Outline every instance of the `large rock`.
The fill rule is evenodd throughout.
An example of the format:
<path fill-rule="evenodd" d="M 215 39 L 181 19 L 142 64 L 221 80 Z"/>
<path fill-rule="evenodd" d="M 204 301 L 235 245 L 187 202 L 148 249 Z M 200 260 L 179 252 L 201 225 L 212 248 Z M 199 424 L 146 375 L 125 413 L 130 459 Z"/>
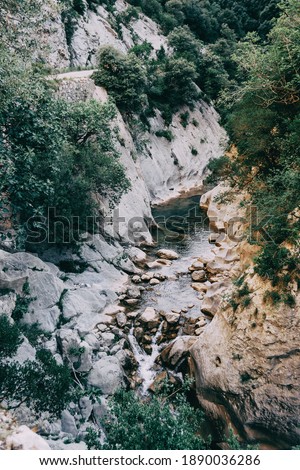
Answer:
<path fill-rule="evenodd" d="M 57 331 L 57 341 L 61 352 L 63 357 L 72 363 L 74 368 L 79 372 L 89 372 L 92 367 L 92 348 L 86 341 L 82 341 L 77 332 L 77 331 L 69 329 L 64 328 Z"/>
<path fill-rule="evenodd" d="M 206 277 L 206 272 L 204 270 L 200 270 L 198 271 L 193 271 L 192 273 L 192 277 L 193 281 L 200 282 L 205 282 L 207 278 Z"/>
<path fill-rule="evenodd" d="M 22 425 L 14 433 L 7 437 L 6 441 L 6 445 L 7 449 L 14 450 L 51 450 L 50 447 L 44 439 L 32 431 L 26 426 Z"/>
<path fill-rule="evenodd" d="M 169 367 L 174 368 L 189 354 L 189 350 L 198 338 L 190 336 L 181 336 L 177 337 L 175 341 L 169 345 L 161 352 L 160 356 L 163 362 L 169 366 Z"/>
<path fill-rule="evenodd" d="M 145 252 L 140 249 L 136 247 L 132 247 L 127 250 L 128 255 L 133 262 L 139 265 L 143 265 L 142 266 L 146 263 L 147 256 Z"/>
<path fill-rule="evenodd" d="M 30 293 L 30 297 L 33 299 L 29 306 L 28 311 L 24 316 L 22 321 L 28 324 L 32 324 L 38 322 L 45 331 L 53 332 L 57 326 L 60 314 L 59 306 L 60 299 L 64 289 L 64 283 L 50 272 L 43 272 L 35 271 L 28 277 Z"/>
<path fill-rule="evenodd" d="M 159 315 L 157 311 L 153 308 L 151 307 L 147 307 L 139 318 L 139 321 L 144 324 L 146 324 L 148 329 L 151 329 L 158 326 L 160 320 L 159 319 Z"/>
<path fill-rule="evenodd" d="M 180 318 L 180 313 L 170 312 L 162 313 L 161 313 L 162 315 L 169 324 L 173 325 L 178 323 Z"/>
<path fill-rule="evenodd" d="M 15 293 L 11 292 L 8 293 L 8 294 L 0 296 L 0 310 L 1 314 L 4 314 L 8 316 L 11 316 L 12 313 L 16 304 L 16 301 L 17 297 Z"/>
<path fill-rule="evenodd" d="M 78 432 L 76 424 L 75 419 L 68 410 L 64 410 L 61 415 L 61 427 L 63 432 L 73 435 L 75 437 L 77 436 Z"/>
<path fill-rule="evenodd" d="M 98 289 L 92 288 L 83 288 L 69 291 L 63 296 L 62 305 L 63 311 L 63 315 L 65 319 L 69 319 L 83 314 L 93 313 L 97 313 L 101 312 L 104 308 L 106 304 L 106 296 L 98 291 Z"/>
<path fill-rule="evenodd" d="M 173 250 L 163 249 L 161 249 L 157 251 L 157 254 L 159 258 L 170 260 L 176 260 L 179 258 L 179 254 Z"/>
<path fill-rule="evenodd" d="M 217 313 L 226 293 L 227 293 L 231 284 L 229 279 L 225 281 L 217 282 L 212 284 L 209 288 L 206 293 L 203 301 L 201 307 L 202 312 L 207 314 L 213 316 Z"/>
<path fill-rule="evenodd" d="M 115 391 L 119 389 L 123 384 L 123 371 L 119 361 L 115 356 L 107 356 L 102 358 L 93 365 L 93 368 L 89 374 L 87 380 L 89 384 L 97 388 L 99 388 L 104 395 L 113 395 Z"/>

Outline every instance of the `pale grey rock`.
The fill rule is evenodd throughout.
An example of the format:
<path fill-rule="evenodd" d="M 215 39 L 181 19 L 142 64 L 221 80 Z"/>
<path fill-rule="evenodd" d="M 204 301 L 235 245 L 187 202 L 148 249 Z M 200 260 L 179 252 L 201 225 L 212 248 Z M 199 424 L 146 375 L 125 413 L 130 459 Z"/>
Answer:
<path fill-rule="evenodd" d="M 68 329 L 65 328 L 57 331 L 57 337 L 58 343 L 62 352 L 63 357 L 68 359 L 73 365 L 75 369 L 79 372 L 88 372 L 92 367 L 92 349 L 90 345 L 86 342 L 81 340 L 76 330 Z"/>
<path fill-rule="evenodd" d="M 168 267 L 172 265 L 172 261 L 170 260 L 163 259 L 159 259 L 152 262 L 147 263 L 147 267 L 150 269 L 161 268 L 166 266 Z"/>
<path fill-rule="evenodd" d="M 127 251 L 127 253 L 131 260 L 135 263 L 141 265 L 145 264 L 147 257 L 146 253 L 137 247 L 130 247 Z"/>
<path fill-rule="evenodd" d="M 160 284 L 160 280 L 156 279 L 157 278 L 152 278 L 149 283 L 152 287 L 153 286 Z"/>
<path fill-rule="evenodd" d="M 133 306 L 138 304 L 139 303 L 139 299 L 125 299 L 124 302 L 128 305 Z"/>
<path fill-rule="evenodd" d="M 84 450 L 88 450 L 86 443 L 82 441 L 80 442 L 75 442 L 66 444 L 63 439 L 55 440 L 48 439 L 47 442 L 52 450 L 74 451 Z"/>
<path fill-rule="evenodd" d="M 17 430 L 12 433 L 14 434 L 9 435 L 6 440 L 6 448 L 12 450 L 50 450 L 48 443 L 41 437 L 32 431 L 26 426 L 22 424 Z"/>
<path fill-rule="evenodd" d="M 124 349 L 125 344 L 126 340 L 123 338 L 119 341 L 111 348 L 110 353 L 111 355 L 115 355 L 116 354 L 120 351 Z"/>
<path fill-rule="evenodd" d="M 70 290 L 64 295 L 62 305 L 64 318 L 69 319 L 73 317 L 85 314 L 92 313 L 98 313 L 103 310 L 106 304 L 106 298 L 103 294 L 99 293 L 98 289 L 92 288 L 83 288 L 70 291 Z"/>
<path fill-rule="evenodd" d="M 11 292 L 10 293 L 2 296 L 0 296 L 0 310 L 1 314 L 4 314 L 8 316 L 11 316 L 15 306 L 17 297 L 15 293 Z"/>
<path fill-rule="evenodd" d="M 36 308 L 30 304 L 28 312 L 24 316 L 21 322 L 31 325 L 35 323 L 39 323 L 41 329 L 47 332 L 51 333 L 55 331 L 57 327 L 61 313 L 58 307 L 59 306 L 55 306 L 47 309 L 42 309 Z"/>
<path fill-rule="evenodd" d="M 136 275 L 134 276 L 133 276 L 131 280 L 132 280 L 132 282 L 137 284 L 141 282 L 142 280 L 140 276 Z"/>
<path fill-rule="evenodd" d="M 40 272 L 34 271 L 30 276 L 28 280 L 30 289 L 30 296 L 36 299 L 30 304 L 30 308 L 36 310 L 35 311 L 48 309 L 56 306 L 60 299 L 62 293 L 64 289 L 64 283 L 58 278 L 49 272 Z"/>
<path fill-rule="evenodd" d="M 83 418 L 84 419 L 87 421 L 90 417 L 93 410 L 93 405 L 91 399 L 88 397 L 82 397 L 81 399 L 80 397 L 79 403 L 80 411 Z"/>
<path fill-rule="evenodd" d="M 189 268 L 190 271 L 198 271 L 203 269 L 204 267 L 204 265 L 202 261 L 196 260 L 198 261 L 193 262 L 193 263 Z"/>
<path fill-rule="evenodd" d="M 120 328 L 124 327 L 125 326 L 127 322 L 127 318 L 124 312 L 118 312 L 116 318 L 117 323 Z"/>
<path fill-rule="evenodd" d="M 78 430 L 76 424 L 75 419 L 68 410 L 63 410 L 61 416 L 61 425 L 62 431 L 68 434 L 70 434 L 74 437 L 76 437 L 78 433 Z"/>
<path fill-rule="evenodd" d="M 87 343 L 92 349 L 94 351 L 95 351 L 99 350 L 100 344 L 99 340 L 95 334 L 93 333 L 88 333 L 84 338 Z M 104 329 L 107 329 L 106 325 L 102 325 L 106 328 Z"/>
<path fill-rule="evenodd" d="M 128 297 L 138 299 L 141 297 L 141 293 L 139 288 L 134 286 L 133 286 L 129 288 L 128 287 L 127 293 Z"/>
<path fill-rule="evenodd" d="M 99 388 L 104 395 L 113 395 L 114 392 L 122 386 L 123 382 L 123 371 L 119 361 L 115 356 L 107 356 L 102 358 L 93 365 L 93 368 L 89 374 L 87 380 L 89 384 L 95 387 Z"/>
<path fill-rule="evenodd" d="M 169 324 L 173 325 L 178 323 L 180 318 L 180 314 L 179 313 L 169 312 L 165 312 L 167 313 L 163 313 L 163 315 L 165 319 Z"/>
<path fill-rule="evenodd" d="M 44 343 L 44 345 L 45 349 L 49 350 L 53 355 L 57 352 L 57 341 L 55 336 L 53 336 L 53 337 Z"/>
<path fill-rule="evenodd" d="M 214 316 L 217 312 L 225 295 L 228 290 L 230 285 L 230 281 L 228 279 L 227 281 L 217 282 L 213 283 L 205 295 L 201 307 L 201 312 Z"/>
<path fill-rule="evenodd" d="M 18 348 L 16 353 L 13 358 L 13 360 L 22 364 L 27 361 L 33 361 L 35 360 L 36 352 L 35 348 L 29 343 L 28 339 L 24 337 L 23 341 Z"/>
<path fill-rule="evenodd" d="M 101 334 L 100 341 L 101 345 L 105 348 L 111 348 L 111 347 L 114 343 L 115 339 L 115 335 L 113 333 L 107 332 L 105 332 Z"/>

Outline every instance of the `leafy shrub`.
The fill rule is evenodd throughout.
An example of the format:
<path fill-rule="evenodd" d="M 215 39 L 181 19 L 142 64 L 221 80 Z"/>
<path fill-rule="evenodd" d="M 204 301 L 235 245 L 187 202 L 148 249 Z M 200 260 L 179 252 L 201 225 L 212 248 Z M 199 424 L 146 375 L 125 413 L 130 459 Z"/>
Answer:
<path fill-rule="evenodd" d="M 20 330 L 22 333 L 28 340 L 33 347 L 38 347 L 41 343 L 41 339 L 45 339 L 43 338 L 50 339 L 52 334 L 43 330 L 38 322 L 35 323 L 31 324 L 23 324 L 19 325 Z"/>
<path fill-rule="evenodd" d="M 278 284 L 280 277 L 279 272 L 284 268 L 291 271 L 295 269 L 296 265 L 296 261 L 287 248 L 281 247 L 273 243 L 267 243 L 260 254 L 255 260 L 256 261 L 255 272 L 264 278 L 272 280 L 274 285 Z"/>
<path fill-rule="evenodd" d="M 45 411 L 58 415 L 71 399 L 72 392 L 72 378 L 69 370 L 66 366 L 58 365 L 50 352 L 42 349 L 36 353 L 36 361 L 27 361 L 23 364 L 14 361 L 13 358 L 19 346 L 22 342 L 21 332 L 17 324 L 11 322 L 5 315 L 0 315 L 0 400 L 5 400 L 8 407 L 17 407 L 24 403 L 32 409 L 39 413 Z"/>
<path fill-rule="evenodd" d="M 281 295 L 279 292 L 272 290 L 274 291 L 266 291 L 264 295 L 264 301 L 266 301 L 270 300 L 270 302 L 274 305 L 278 304 L 282 299 Z"/>
<path fill-rule="evenodd" d="M 15 306 L 12 313 L 12 317 L 14 321 L 20 321 L 28 311 L 28 310 L 30 303 L 35 299 L 31 297 L 30 296 L 30 291 L 28 282 L 26 281 L 23 286 L 22 290 L 22 294 L 17 294 L 17 297 Z"/>
<path fill-rule="evenodd" d="M 155 135 L 158 137 L 162 137 L 166 139 L 170 142 L 174 139 L 174 135 L 173 134 L 170 130 L 164 129 L 165 130 L 160 130 L 155 132 Z"/>
<path fill-rule="evenodd" d="M 155 396 L 150 399 L 142 400 L 133 392 L 121 390 L 115 394 L 111 402 L 110 415 L 103 421 L 106 437 L 105 445 L 101 445 L 95 433 L 90 431 L 87 441 L 89 448 L 133 450 L 169 450 L 176 449 L 180 450 L 203 449 L 207 446 L 199 434 L 203 425 L 203 416 L 199 409 L 194 409 L 186 400 L 185 395 L 179 392 L 171 397 L 172 393 L 167 396 Z"/>
<path fill-rule="evenodd" d="M 47 411 L 53 415 L 59 415 L 61 412 L 71 400 L 71 392 L 72 378 L 68 367 L 63 365 L 58 365 L 50 352 L 45 350 L 41 350 L 37 352 L 37 361 L 27 361 L 23 364 L 12 362 L 8 364 L 0 362 L 0 396 L 1 400 L 6 399 L 9 407 L 13 405 L 14 407 L 19 406 L 24 403 L 36 412 Z"/>
<path fill-rule="evenodd" d="M 4 358 L 11 357 L 15 354 L 19 346 L 22 342 L 19 329 L 17 325 L 11 322 L 6 315 L 1 315 L 0 318 L 0 360 L 1 362 Z"/>
<path fill-rule="evenodd" d="M 189 122 L 190 115 L 189 112 L 185 112 L 180 114 L 180 120 L 181 124 L 185 129 L 188 126 Z"/>
<path fill-rule="evenodd" d="M 191 152 L 193 156 L 197 156 L 198 154 L 198 152 L 196 148 L 194 147 L 192 147 L 191 150 Z"/>
<path fill-rule="evenodd" d="M 145 95 L 147 80 L 146 73 L 144 69 L 142 61 L 134 54 L 125 55 L 109 46 L 101 48 L 98 59 L 98 69 L 94 76 L 95 83 L 106 88 L 115 101 L 118 107 L 122 112 L 129 113 L 137 112 L 141 110 L 145 101 Z"/>
<path fill-rule="evenodd" d="M 293 308 L 296 306 L 296 301 L 294 296 L 290 293 L 287 293 L 283 295 L 283 302 L 290 307 Z"/>

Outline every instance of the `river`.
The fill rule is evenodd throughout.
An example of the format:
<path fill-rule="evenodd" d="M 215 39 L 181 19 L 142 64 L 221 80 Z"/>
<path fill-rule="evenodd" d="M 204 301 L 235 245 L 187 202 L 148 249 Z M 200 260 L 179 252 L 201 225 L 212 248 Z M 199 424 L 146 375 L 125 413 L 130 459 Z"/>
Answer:
<path fill-rule="evenodd" d="M 153 216 L 157 226 L 152 229 L 152 235 L 156 245 L 146 250 L 150 262 L 157 259 L 156 252 L 161 248 L 174 250 L 180 255 L 178 259 L 173 261 L 171 266 L 165 266 L 161 268 L 151 269 L 151 272 L 158 272 L 168 278 L 156 286 L 147 287 L 143 293 L 140 308 L 141 313 L 146 307 L 152 307 L 159 311 L 169 312 L 174 311 L 182 312 L 181 324 L 192 318 L 199 318 L 201 314 L 201 295 L 191 287 L 192 281 L 188 267 L 201 256 L 210 257 L 213 246 L 208 242 L 209 232 L 208 220 L 206 214 L 199 206 L 200 195 L 192 197 L 177 199 L 167 204 L 153 209 Z M 157 367 L 154 367 L 155 361 L 161 349 L 167 345 L 164 341 L 160 347 L 156 341 L 159 337 L 158 332 L 152 338 L 152 354 L 148 355 L 143 350 L 134 337 L 134 329 L 132 328 L 129 337 L 134 354 L 139 366 L 139 375 L 143 381 L 142 390 L 144 394 L 157 373 Z M 182 334 L 180 328 L 178 335 Z"/>

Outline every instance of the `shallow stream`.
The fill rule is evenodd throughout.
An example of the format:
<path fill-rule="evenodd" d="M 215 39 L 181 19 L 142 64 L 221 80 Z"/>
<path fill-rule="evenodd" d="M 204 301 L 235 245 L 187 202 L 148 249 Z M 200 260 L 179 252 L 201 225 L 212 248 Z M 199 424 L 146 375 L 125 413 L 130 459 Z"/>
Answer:
<path fill-rule="evenodd" d="M 153 216 L 158 226 L 151 231 L 156 245 L 146 250 L 150 261 L 157 259 L 156 252 L 162 248 L 176 251 L 180 256 L 178 260 L 173 260 L 171 266 L 165 266 L 161 268 L 151 269 L 151 272 L 158 272 L 165 275 L 168 279 L 155 286 L 146 289 L 143 293 L 139 311 L 143 311 L 146 307 L 152 307 L 159 311 L 168 312 L 186 310 L 185 318 L 198 318 L 201 314 L 201 300 L 198 292 L 191 287 L 192 280 L 188 267 L 201 256 L 210 257 L 213 246 L 209 242 L 209 229 L 207 215 L 199 206 L 200 195 L 187 198 L 177 199 L 165 205 L 153 209 Z M 134 354 L 139 366 L 139 374 L 143 381 L 142 391 L 145 392 L 153 380 L 156 374 L 154 363 L 161 349 L 155 341 L 159 336 L 158 332 L 152 340 L 152 355 L 147 355 L 139 345 L 133 335 L 133 328 L 129 337 Z"/>

